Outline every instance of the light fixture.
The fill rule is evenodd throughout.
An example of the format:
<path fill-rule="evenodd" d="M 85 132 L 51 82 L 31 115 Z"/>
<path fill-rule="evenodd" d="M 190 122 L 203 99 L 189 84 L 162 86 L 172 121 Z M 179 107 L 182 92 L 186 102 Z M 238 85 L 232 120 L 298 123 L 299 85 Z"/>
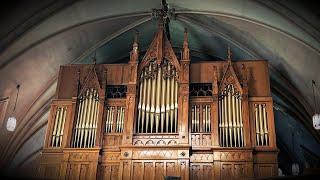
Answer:
<path fill-rule="evenodd" d="M 299 175 L 299 164 L 297 163 L 293 163 L 292 166 L 292 175 L 297 176 L 295 175 Z"/>
<path fill-rule="evenodd" d="M 16 126 L 16 118 L 14 116 L 10 116 L 7 121 L 6 127 L 8 131 L 13 132 L 15 130 Z M 19 93 L 20 86 L 19 83 L 16 87 L 17 89 L 17 93 L 15 102 L 14 107 L 12 114 L 14 114 L 16 107 L 18 97 Z"/>
<path fill-rule="evenodd" d="M 318 110 L 317 104 L 315 91 L 316 85 L 314 80 L 312 80 L 313 93 L 314 99 L 314 110 L 315 110 L 312 120 L 313 118 L 313 125 L 316 130 L 320 130 L 320 114 Z"/>

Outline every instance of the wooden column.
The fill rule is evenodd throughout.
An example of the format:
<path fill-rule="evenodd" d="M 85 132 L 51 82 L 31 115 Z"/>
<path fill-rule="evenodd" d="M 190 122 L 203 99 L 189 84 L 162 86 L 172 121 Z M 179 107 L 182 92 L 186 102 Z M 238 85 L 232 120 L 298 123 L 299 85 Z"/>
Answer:
<path fill-rule="evenodd" d="M 134 132 L 134 124 L 136 117 L 136 95 L 137 83 L 138 55 L 138 50 L 137 35 L 138 35 L 136 32 L 133 45 L 133 49 L 130 54 L 130 60 L 128 64 L 129 76 L 129 80 L 127 86 L 126 108 L 126 117 L 127 119 L 125 125 L 124 123 L 123 138 L 122 144 L 125 145 L 131 145 L 132 143 L 132 136 Z"/>
<path fill-rule="evenodd" d="M 213 66 L 213 81 L 212 85 L 213 91 L 213 101 L 211 105 L 212 112 L 211 119 L 211 138 L 213 141 L 212 145 L 215 146 L 219 146 L 219 124 L 218 126 L 219 121 L 218 116 L 218 95 L 218 74 L 217 67 L 215 66 Z"/>
<path fill-rule="evenodd" d="M 247 69 L 243 63 L 242 66 L 242 82 L 243 86 L 242 103 L 243 126 L 243 130 L 244 136 L 243 134 L 244 142 L 244 147 L 252 147 L 251 136 L 251 131 L 249 115 L 249 107 L 248 88 L 248 74 Z"/>
<path fill-rule="evenodd" d="M 184 36 L 183 51 L 182 56 L 180 62 L 179 83 L 178 98 L 178 123 L 179 138 L 180 144 L 189 144 L 189 130 L 188 126 L 189 106 L 189 86 L 190 64 L 190 60 L 188 44 L 188 36 L 187 31 L 185 28 Z"/>

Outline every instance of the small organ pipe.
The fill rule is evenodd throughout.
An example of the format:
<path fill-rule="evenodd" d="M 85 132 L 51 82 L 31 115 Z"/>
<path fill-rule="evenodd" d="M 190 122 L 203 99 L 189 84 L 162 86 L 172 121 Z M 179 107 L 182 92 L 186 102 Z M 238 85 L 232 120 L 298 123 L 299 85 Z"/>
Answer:
<path fill-rule="evenodd" d="M 121 108 L 122 112 L 121 123 L 121 131 L 119 132 L 123 132 L 124 123 L 125 111 L 125 110 L 122 106 Z"/>
<path fill-rule="evenodd" d="M 89 119 L 88 118 L 89 123 L 87 124 L 89 124 L 88 129 L 88 138 L 86 146 L 89 147 L 91 146 L 91 136 L 93 132 L 93 127 L 94 119 L 93 119 L 95 108 L 95 93 L 96 93 L 94 89 L 92 92 L 91 102 L 92 101 L 90 109 L 91 109 Z"/>
<path fill-rule="evenodd" d="M 228 126 L 227 122 L 228 124 L 227 119 L 227 98 L 228 97 L 224 96 L 223 101 L 223 105 L 224 109 L 223 107 L 224 118 L 223 119 L 224 123 L 224 127 L 225 143 L 225 147 L 229 146 L 228 145 L 228 132 L 227 128 Z"/>
<path fill-rule="evenodd" d="M 167 96 L 166 101 L 166 132 L 169 132 L 169 127 L 170 111 L 170 98 L 171 100 L 170 95 L 171 95 L 170 91 L 171 89 L 170 79 L 168 76 L 166 80 L 167 85 L 166 88 L 167 86 L 166 93 Z M 168 73 L 172 70 L 171 69 L 169 63 L 167 67 Z"/>
<path fill-rule="evenodd" d="M 238 94 L 235 94 L 235 119 L 236 124 L 235 125 L 235 132 L 234 132 L 236 135 L 236 140 L 235 138 L 236 146 L 236 147 L 240 147 L 240 139 L 239 124 L 239 103 Z"/>
<path fill-rule="evenodd" d="M 56 133 L 56 137 L 55 135 L 56 139 L 55 146 L 58 147 L 60 143 L 59 144 L 60 137 L 61 125 L 63 117 L 63 112 L 64 114 L 63 109 L 64 108 L 60 108 L 60 112 L 58 122 L 57 122 L 58 124 Z"/>
<path fill-rule="evenodd" d="M 60 108 L 57 108 L 55 116 L 54 127 L 53 131 L 52 138 L 51 146 L 55 147 L 56 137 L 56 135 L 58 123 L 59 118 Z"/>
<path fill-rule="evenodd" d="M 142 105 L 141 110 L 142 108 L 142 112 L 141 127 L 142 125 L 141 130 L 140 132 L 143 133 L 144 131 L 145 114 L 146 108 L 147 92 L 147 80 L 145 76 L 146 76 L 146 72 L 144 72 L 144 76 L 143 83 L 144 84 L 143 89 L 143 98 Z"/>
<path fill-rule="evenodd" d="M 96 145 L 95 144 L 96 136 L 97 126 L 99 114 L 99 97 L 97 93 L 96 107 L 96 111 L 95 116 L 94 120 L 95 118 L 94 124 L 93 135 L 92 146 Z"/>
<path fill-rule="evenodd" d="M 84 140 L 83 147 L 87 147 L 88 143 L 87 138 L 89 134 L 89 126 L 91 113 L 92 107 L 92 93 L 93 93 L 91 89 L 90 91 L 89 98 L 88 102 L 89 100 L 89 103 L 87 111 L 87 115 L 85 121 L 84 136 Z"/>
<path fill-rule="evenodd" d="M 166 88 L 166 81 L 164 75 L 163 75 L 164 73 L 162 72 L 162 75 L 161 80 L 162 84 L 161 93 L 162 91 L 161 98 L 161 133 L 165 132 L 164 131 L 164 127 L 165 115 L 166 111 L 165 106 Z M 164 66 L 161 68 L 165 68 Z"/>
<path fill-rule="evenodd" d="M 208 130 L 209 128 L 208 132 L 211 132 L 211 106 L 208 106 Z"/>
<path fill-rule="evenodd" d="M 259 112 L 258 104 L 255 104 L 255 121 L 256 127 L 255 125 L 256 129 L 256 139 L 258 147 L 260 144 L 260 139 L 259 137 L 260 133 L 259 130 L 260 130 L 259 126 L 260 128 L 259 123 L 259 115 L 257 114 L 259 114 L 258 110 Z"/>
<path fill-rule="evenodd" d="M 259 112 L 258 110 L 259 114 L 259 124 L 260 136 L 261 144 L 263 145 L 264 144 L 264 140 L 263 136 L 264 136 L 263 128 L 262 115 L 263 117 L 262 112 L 262 107 L 260 103 L 258 106 Z"/>
<path fill-rule="evenodd" d="M 242 100 L 240 97 L 240 104 L 239 102 L 240 106 L 240 109 L 239 107 L 240 113 L 240 130 L 241 142 L 241 146 L 244 146 L 243 129 L 243 125 L 242 112 L 243 114 L 242 107 Z"/>
<path fill-rule="evenodd" d="M 232 119 L 231 114 L 232 116 L 231 112 L 232 114 L 231 103 L 231 93 L 229 90 L 227 98 L 229 100 L 227 101 L 228 103 L 227 109 L 228 113 L 228 128 L 229 132 L 228 136 L 229 140 L 229 145 L 227 146 L 232 146 L 232 121 L 231 117 Z"/>
<path fill-rule="evenodd" d="M 78 108 L 79 109 L 78 111 L 76 123 L 74 136 L 75 138 L 73 140 L 73 147 L 75 147 L 77 142 L 76 140 L 77 140 L 79 129 L 80 125 L 79 127 L 79 123 L 83 109 L 83 98 L 81 97 L 80 96 Z"/>
<path fill-rule="evenodd" d="M 261 105 L 263 106 L 263 117 L 264 127 L 264 131 L 265 143 L 266 141 L 265 145 L 269 145 L 268 127 L 267 123 L 268 123 L 267 119 L 266 106 L 265 104 Z"/>
<path fill-rule="evenodd" d="M 152 134 L 153 132 L 154 121 L 155 115 L 155 105 L 156 87 L 157 89 L 156 84 L 157 74 L 154 74 L 151 79 L 152 83 L 152 91 L 150 105 L 150 126 L 151 124 L 150 128 Z"/>
<path fill-rule="evenodd" d="M 138 112 L 137 127 L 137 132 L 139 132 L 140 126 L 142 106 L 143 90 L 143 85 L 144 87 L 143 82 L 144 82 L 143 79 L 143 74 L 142 72 L 140 79 L 140 84 L 139 93 L 139 97 Z"/>
<path fill-rule="evenodd" d="M 233 143 L 234 147 L 237 147 L 236 141 L 237 137 L 236 130 L 236 115 L 235 108 L 236 110 L 235 101 L 236 98 L 233 86 L 232 89 L 232 106 L 231 104 L 232 108 L 232 127 L 233 139 Z"/>
<path fill-rule="evenodd" d="M 221 123 L 222 125 L 221 124 L 222 130 L 222 146 L 225 146 L 225 126 L 224 121 L 225 117 L 224 110 L 224 98 L 222 95 L 220 104 L 221 110 L 220 108 L 221 114 Z"/>
<path fill-rule="evenodd" d="M 156 115 L 155 113 L 156 123 L 156 132 L 157 134 L 159 129 L 160 113 L 160 96 L 161 82 L 162 84 L 161 79 L 161 75 L 162 73 L 160 65 L 158 71 L 157 75 L 157 79 L 156 86 L 157 86 L 156 91 L 156 109 L 155 111 Z"/>
<path fill-rule="evenodd" d="M 178 83 L 179 82 L 175 81 L 175 90 L 174 88 L 175 93 L 173 94 L 175 94 L 175 98 L 174 111 L 175 127 L 175 132 L 179 131 L 178 130 L 177 127 L 178 129 L 178 123 L 177 125 L 178 119 Z"/>
<path fill-rule="evenodd" d="M 149 77 L 148 78 L 147 93 L 146 111 L 146 132 L 150 131 L 149 130 L 149 123 L 150 111 L 151 95 L 152 88 L 151 85 L 151 79 L 153 78 Z M 151 73 L 151 64 L 150 62 L 149 69 L 149 73 Z"/>
<path fill-rule="evenodd" d="M 89 147 L 92 147 L 94 145 L 94 141 L 95 127 L 96 129 L 95 125 L 97 116 L 97 92 L 95 92 L 94 97 L 94 101 L 93 99 L 94 104 L 93 108 L 94 107 L 92 118 L 92 120 L 91 129 L 90 127 L 91 132 L 89 138 Z"/>
<path fill-rule="evenodd" d="M 82 142 L 84 134 L 84 128 L 85 128 L 84 126 L 85 120 L 87 116 L 88 102 L 88 98 L 89 92 L 87 89 L 86 94 L 86 96 L 84 98 L 84 108 L 83 117 L 81 118 L 80 129 L 79 139 L 78 142 L 77 147 L 81 147 L 82 146 Z"/>
<path fill-rule="evenodd" d="M 84 115 L 84 109 L 86 108 L 85 105 L 85 98 L 83 95 L 81 99 L 82 99 L 81 105 L 80 118 L 78 124 L 79 122 L 77 137 L 76 135 L 75 145 L 73 146 L 78 147 L 78 144 L 80 140 L 80 135 L 82 128 L 81 130 L 82 124 L 82 123 Z"/>
<path fill-rule="evenodd" d="M 174 114 L 174 107 L 175 103 L 174 100 L 175 102 L 174 91 L 175 88 L 174 85 L 175 87 L 174 78 L 173 76 L 169 79 L 171 79 L 171 93 L 170 97 L 171 97 L 170 103 L 171 101 L 170 110 L 170 132 L 173 132 L 173 128 Z"/>
<path fill-rule="evenodd" d="M 202 111 L 202 127 L 201 127 L 205 133 L 206 127 L 206 118 L 207 120 L 206 114 L 207 116 L 206 112 L 206 108 L 203 108 Z"/>
<path fill-rule="evenodd" d="M 59 145 L 61 148 L 62 142 L 64 129 L 64 125 L 66 118 L 66 108 L 63 108 L 63 115 L 62 122 L 61 127 L 62 125 L 61 129 L 59 139 L 60 137 L 59 141 Z"/>
<path fill-rule="evenodd" d="M 192 125 L 191 123 L 192 128 L 192 132 L 196 131 L 195 130 L 194 125 L 195 127 L 195 120 L 194 113 L 195 115 L 194 111 L 194 107 L 196 106 L 192 106 L 191 113 L 191 119 Z"/>

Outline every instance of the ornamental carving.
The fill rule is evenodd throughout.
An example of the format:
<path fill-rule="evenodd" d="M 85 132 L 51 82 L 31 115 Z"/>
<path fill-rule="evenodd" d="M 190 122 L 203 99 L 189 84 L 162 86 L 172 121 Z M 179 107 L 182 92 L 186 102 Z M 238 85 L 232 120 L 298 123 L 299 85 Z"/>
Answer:
<path fill-rule="evenodd" d="M 167 150 L 169 151 L 163 150 L 153 150 L 145 149 L 147 150 L 143 150 L 133 151 L 132 158 L 135 159 L 166 159 L 177 158 L 178 156 L 178 151 L 174 150 Z"/>
<path fill-rule="evenodd" d="M 213 162 L 214 159 L 213 154 L 192 154 L 192 156 L 190 156 L 190 162 Z"/>

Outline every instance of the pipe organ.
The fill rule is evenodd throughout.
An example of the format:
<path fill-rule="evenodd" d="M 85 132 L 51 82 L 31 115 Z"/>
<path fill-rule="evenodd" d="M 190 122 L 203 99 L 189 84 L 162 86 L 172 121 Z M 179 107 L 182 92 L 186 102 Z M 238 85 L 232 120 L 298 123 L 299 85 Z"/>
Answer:
<path fill-rule="evenodd" d="M 219 130 L 220 144 L 224 147 L 243 147 L 245 144 L 243 134 L 243 130 L 242 107 L 242 103 L 241 94 L 235 89 L 233 85 L 227 85 L 222 91 L 218 102 L 219 106 L 218 105 L 219 110 L 218 114 L 219 118 Z"/>
<path fill-rule="evenodd" d="M 156 34 L 145 54 L 139 59 L 139 49 L 137 38 L 135 38 L 128 62 L 119 64 L 71 64 L 61 66 L 55 98 L 52 102 L 39 173 L 39 178 L 50 179 L 161 179 L 167 176 L 176 176 L 182 179 L 230 179 L 263 178 L 277 175 L 277 153 L 276 140 L 267 60 L 232 61 L 230 49 L 226 60 L 209 60 L 198 62 L 191 62 L 188 44 L 188 35 L 185 30 L 181 54 L 178 58 L 164 32 L 164 24 L 160 23 Z"/>

